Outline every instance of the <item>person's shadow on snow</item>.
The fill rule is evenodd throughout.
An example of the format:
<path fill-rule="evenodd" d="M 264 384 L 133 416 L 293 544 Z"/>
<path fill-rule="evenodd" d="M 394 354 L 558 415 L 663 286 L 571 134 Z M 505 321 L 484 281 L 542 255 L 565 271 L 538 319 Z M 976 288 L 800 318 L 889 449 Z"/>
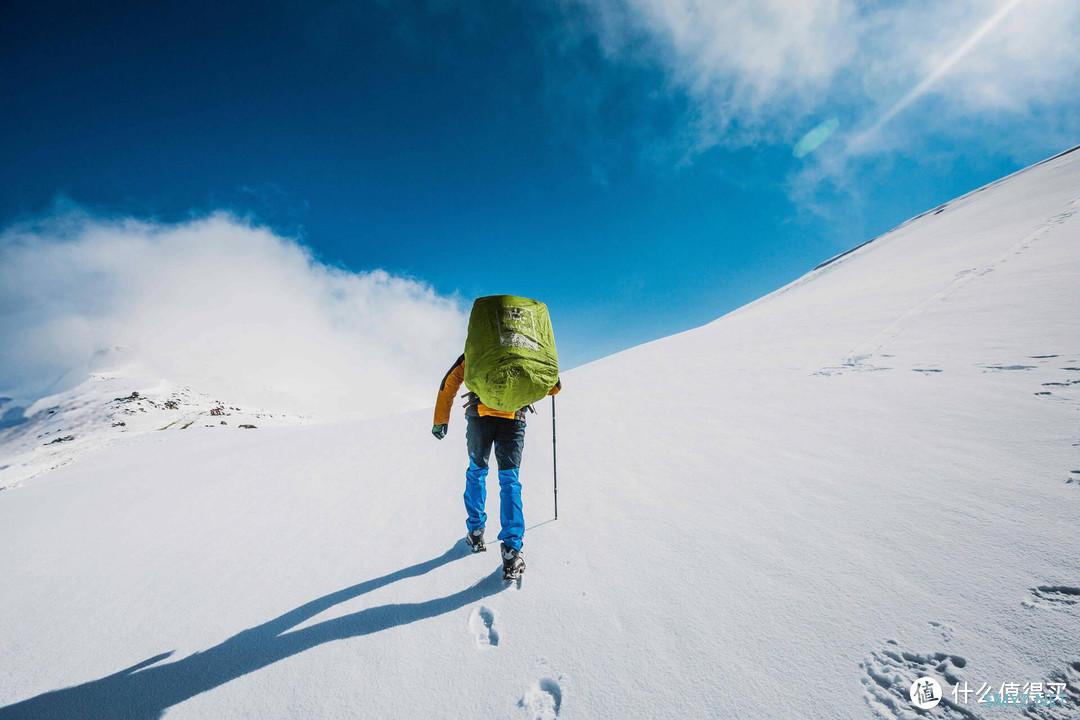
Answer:
<path fill-rule="evenodd" d="M 157 665 L 173 653 L 164 653 L 108 676 L 79 685 L 49 692 L 0 708 L 0 719 L 31 718 L 38 720 L 116 719 L 145 720 L 160 718 L 167 708 L 254 671 L 327 642 L 366 635 L 454 611 L 505 589 L 500 568 L 470 587 L 450 595 L 418 603 L 388 604 L 363 610 L 290 632 L 291 628 L 335 605 L 400 580 L 421 575 L 469 554 L 463 539 L 440 556 L 318 598 L 265 623 L 241 632 L 209 649 L 170 663 Z"/>

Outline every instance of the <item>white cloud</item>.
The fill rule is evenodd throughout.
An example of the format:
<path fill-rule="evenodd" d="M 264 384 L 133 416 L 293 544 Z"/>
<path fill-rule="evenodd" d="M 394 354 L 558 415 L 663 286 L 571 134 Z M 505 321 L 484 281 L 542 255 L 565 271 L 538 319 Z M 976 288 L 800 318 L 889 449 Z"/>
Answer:
<path fill-rule="evenodd" d="M 354 273 L 318 262 L 300 244 L 222 213 L 174 226 L 127 220 L 100 220 L 75 213 L 11 228 L 0 234 L 0 393 L 28 399 L 81 382 L 99 351 L 121 345 L 149 373 L 219 395 L 224 400 L 327 415 L 348 414 L 372 415 L 431 405 L 441 375 L 462 349 L 466 319 L 458 301 L 440 296 L 424 283 L 379 271 Z"/>
<path fill-rule="evenodd" d="M 658 62 L 667 71 L 672 87 L 693 97 L 701 107 L 699 132 L 722 135 L 729 141 L 743 141 L 749 133 L 767 132 L 761 121 L 788 107 L 809 110 L 856 50 L 855 40 L 847 30 L 855 15 L 849 3 L 842 0 L 741 0 L 734 2 L 710 2 L 706 0 L 584 0 L 592 25 L 609 59 Z M 741 129 L 737 135 L 729 131 L 737 122 Z"/>
<path fill-rule="evenodd" d="M 651 62 L 663 68 L 672 89 L 689 97 L 699 110 L 693 151 L 716 145 L 740 145 L 762 140 L 794 142 L 809 128 L 828 117 L 839 116 L 842 129 L 855 134 L 889 125 L 889 133 L 863 134 L 857 145 L 830 143 L 829 148 L 846 147 L 849 153 L 878 153 L 908 146 L 913 138 L 935 133 L 947 137 L 963 131 L 965 121 L 1006 118 L 1019 125 L 1052 107 L 1071 119 L 1073 131 L 1080 131 L 1075 91 L 1080 69 L 1080 4 L 1072 0 L 956 0 L 936 4 L 912 0 L 893 3 L 823 0 L 580 0 L 609 59 Z M 1026 139 L 1039 143 L 1037 130 Z"/>

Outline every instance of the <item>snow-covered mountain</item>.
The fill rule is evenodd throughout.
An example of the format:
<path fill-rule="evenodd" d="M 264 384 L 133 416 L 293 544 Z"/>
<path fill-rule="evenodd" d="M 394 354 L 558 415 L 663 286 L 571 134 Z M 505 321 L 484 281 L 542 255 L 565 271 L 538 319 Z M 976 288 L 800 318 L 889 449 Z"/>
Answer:
<path fill-rule="evenodd" d="M 530 420 L 523 470 L 528 570 L 522 588 L 507 588 L 496 575 L 497 553 L 466 555 L 462 548 L 463 419 L 456 413 L 446 441 L 431 438 L 429 410 L 368 420 L 223 431 L 201 416 L 184 432 L 144 431 L 0 493 L 0 718 L 555 718 L 1064 718 L 1080 716 L 1080 311 L 1080 152 L 1068 152 L 920 216 L 708 326 L 634 348 L 564 374 L 558 402 L 559 521 L 552 522 L 551 406 Z M 1066 705 L 1005 707 L 953 698 L 951 688 L 1063 682 Z M 925 674 L 939 679 L 947 697 L 935 709 L 918 712 L 908 699 L 910 684 Z M 109 403 L 137 388 L 104 391 Z"/>
<path fill-rule="evenodd" d="M 309 420 L 302 415 L 254 409 L 223 401 L 185 385 L 179 385 L 149 373 L 130 353 L 121 348 L 110 348 L 97 353 L 86 379 L 69 389 L 42 398 L 23 408 L 9 398 L 0 398 L 0 490 L 10 489 L 43 473 L 62 467 L 112 444 L 146 432 L 187 430 L 193 427 L 224 429 L 255 429 L 259 427 L 302 424 Z"/>

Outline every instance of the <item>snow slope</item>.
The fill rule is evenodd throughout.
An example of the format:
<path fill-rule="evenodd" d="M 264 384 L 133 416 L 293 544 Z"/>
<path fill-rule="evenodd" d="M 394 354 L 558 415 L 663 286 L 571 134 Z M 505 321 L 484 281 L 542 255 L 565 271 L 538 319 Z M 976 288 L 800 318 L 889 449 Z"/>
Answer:
<path fill-rule="evenodd" d="M 948 704 L 918 715 L 906 698 L 911 680 L 928 673 L 951 685 L 1062 680 L 1072 704 L 1039 710 L 1038 718 L 1080 717 L 1080 562 L 1076 523 L 1080 503 L 1080 152 L 1064 154 L 915 219 L 764 298 L 701 328 L 634 348 L 565 374 L 558 405 L 560 518 L 552 523 L 550 406 L 531 419 L 523 465 L 529 570 L 521 588 L 506 588 L 496 575 L 497 553 L 466 556 L 462 549 L 463 419 L 456 413 L 446 441 L 431 439 L 429 411 L 370 420 L 226 432 L 197 425 L 184 432 L 145 432 L 0 493 L 0 718 L 811 718 L 1022 717 L 1021 708 Z"/>

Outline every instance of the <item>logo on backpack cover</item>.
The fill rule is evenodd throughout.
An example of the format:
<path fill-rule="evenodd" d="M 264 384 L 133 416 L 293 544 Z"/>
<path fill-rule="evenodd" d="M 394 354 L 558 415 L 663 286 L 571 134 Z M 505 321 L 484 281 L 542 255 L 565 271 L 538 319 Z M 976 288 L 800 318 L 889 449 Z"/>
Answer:
<path fill-rule="evenodd" d="M 519 307 L 502 307 L 499 312 L 499 332 L 500 344 L 505 347 L 535 350 L 540 350 L 540 343 L 535 339 L 537 336 L 535 311 L 531 308 Z"/>

